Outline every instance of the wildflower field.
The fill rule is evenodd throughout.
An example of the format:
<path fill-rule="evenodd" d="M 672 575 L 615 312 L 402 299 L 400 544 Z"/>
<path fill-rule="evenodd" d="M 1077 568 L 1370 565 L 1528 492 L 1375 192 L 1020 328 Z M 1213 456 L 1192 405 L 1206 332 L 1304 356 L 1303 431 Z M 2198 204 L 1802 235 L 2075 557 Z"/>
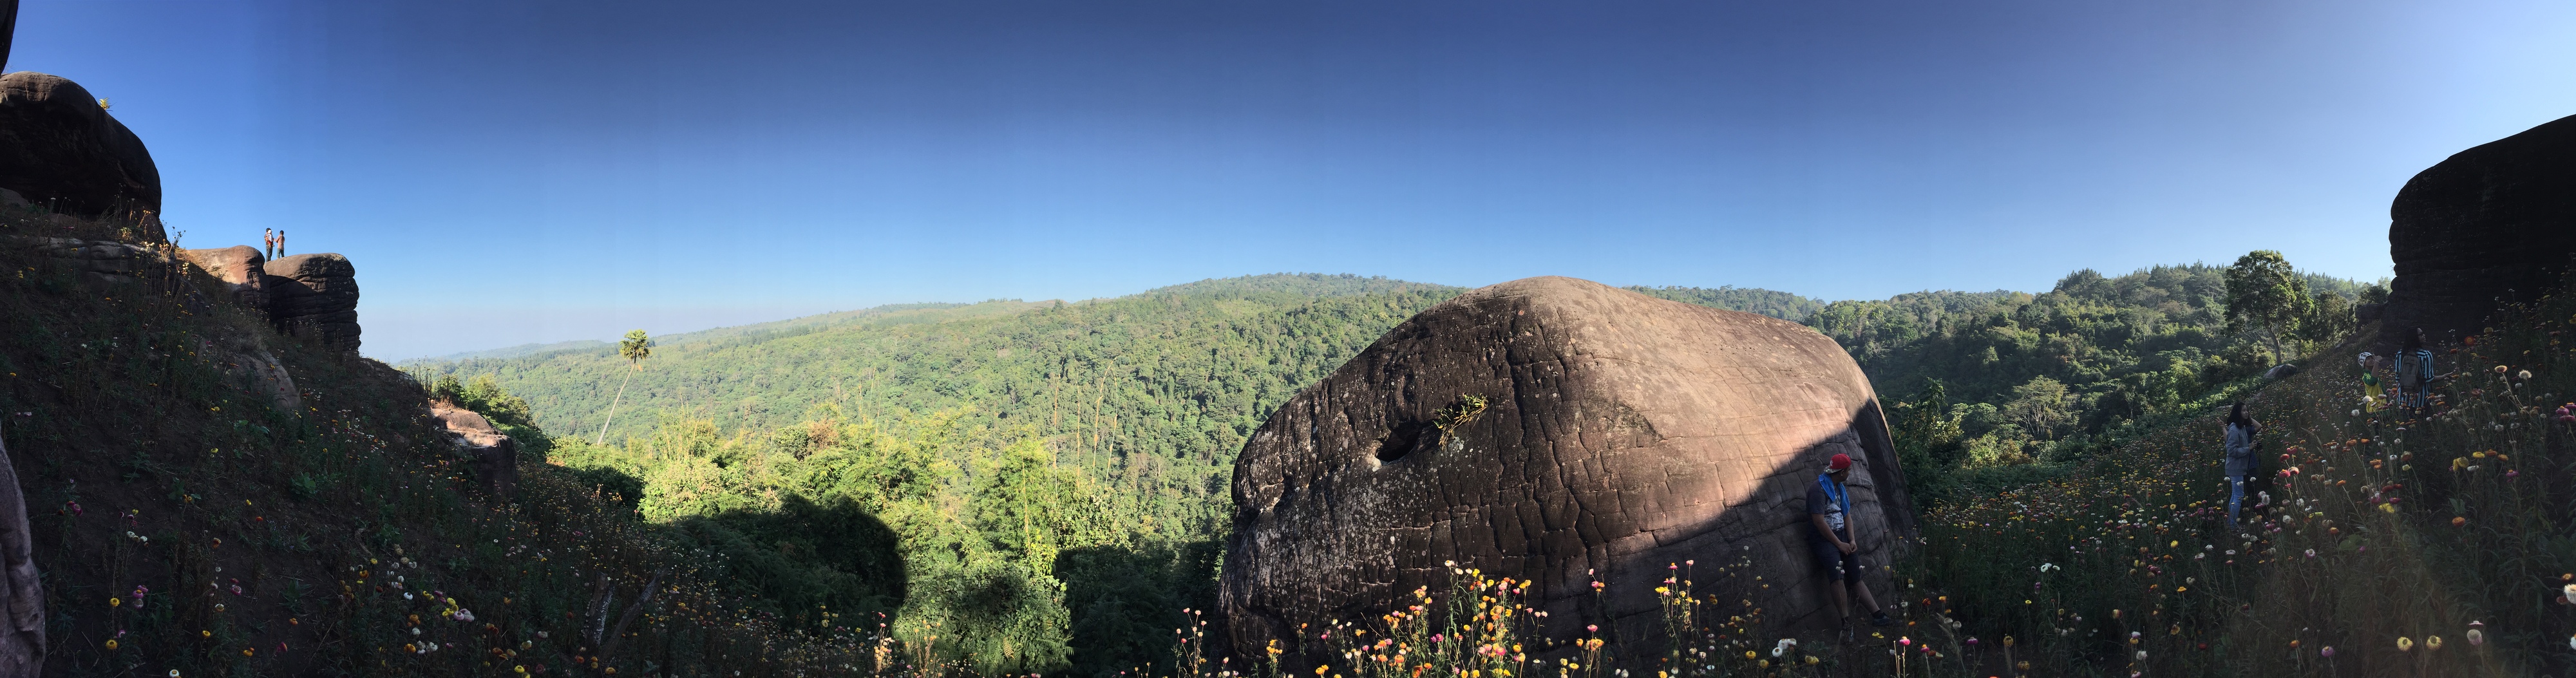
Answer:
<path fill-rule="evenodd" d="M 1327 678 L 1586 678 L 1685 677 L 1877 675 L 1917 660 L 1900 650 L 1920 649 L 1914 641 L 1890 630 L 1866 633 L 1867 643 L 1836 643 L 1818 633 L 1813 641 L 1779 633 L 1753 601 L 1761 576 L 1749 559 L 1729 564 L 1672 563 L 1656 588 L 1660 626 L 1653 637 L 1619 638 L 1615 630 L 1588 624 L 1578 637 L 1550 638 L 1537 633 L 1546 614 L 1527 603 L 1532 583 L 1489 574 L 1453 561 L 1446 590 L 1416 589 L 1409 604 L 1368 620 L 1335 620 L 1301 629 L 1301 635 L 1330 650 L 1328 658 L 1295 660 L 1273 644 L 1266 655 L 1184 663 L 1183 675 L 1210 677 L 1312 675 Z M 1184 657 L 1205 655 L 1203 624 L 1175 650 Z"/>
<path fill-rule="evenodd" d="M 2317 355 L 2307 371 L 2251 394 L 2249 411 L 2265 424 L 2257 457 L 2264 480 L 2248 484 L 2241 526 L 2228 529 L 2220 412 L 2146 433 L 2053 479 L 1947 503 L 1926 516 L 1921 555 L 1903 568 L 1912 601 L 1959 625 L 1956 652 L 1932 667 L 1935 675 L 2531 676 L 2576 672 L 2576 523 L 2576 405 L 2576 350 L 2561 342 L 2576 325 L 2576 295 L 2563 293 L 2507 310 L 2487 333 L 2435 350 L 2447 379 L 2435 384 L 2435 405 L 2420 414 L 2364 403 L 2352 344 Z"/>

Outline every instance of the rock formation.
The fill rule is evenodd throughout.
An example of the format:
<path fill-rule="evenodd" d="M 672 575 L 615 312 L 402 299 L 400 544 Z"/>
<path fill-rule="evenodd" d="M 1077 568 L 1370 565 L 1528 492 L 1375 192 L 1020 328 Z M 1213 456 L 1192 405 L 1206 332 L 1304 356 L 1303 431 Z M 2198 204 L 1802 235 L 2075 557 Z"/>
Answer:
<path fill-rule="evenodd" d="M 353 266 L 344 256 L 328 253 L 287 256 L 264 263 L 265 278 L 262 286 L 269 299 L 267 310 L 271 319 L 283 332 L 317 341 L 324 346 L 354 352 L 359 349 L 361 329 L 357 321 L 356 306 L 360 297 Z"/>
<path fill-rule="evenodd" d="M 111 283 L 128 283 L 140 280 L 165 280 L 173 260 L 165 245 L 148 246 L 116 241 L 95 241 L 72 238 L 25 236 L 9 236 L 7 241 L 33 250 L 40 255 L 50 258 L 92 280 Z"/>
<path fill-rule="evenodd" d="M 126 215 L 154 224 L 153 241 L 162 237 L 150 215 L 160 212 L 162 195 L 158 171 L 142 141 L 100 106 L 91 93 L 67 79 L 42 73 L 19 72 L 0 75 L 0 187 L 21 195 L 27 200 L 55 212 L 85 216 Z"/>
<path fill-rule="evenodd" d="M 47 646 L 46 638 L 43 584 L 33 559 L 31 527 L 21 486 L 15 474 L 4 443 L 0 443 L 0 676 L 35 676 L 42 666 Z"/>
<path fill-rule="evenodd" d="M 441 402 L 433 404 L 431 416 L 441 424 L 460 456 L 464 457 L 477 478 L 494 497 L 513 497 L 518 478 L 516 441 L 499 432 L 482 414 Z"/>
<path fill-rule="evenodd" d="M 1913 535 L 1913 520 L 1882 412 L 1864 373 L 1833 340 L 1794 322 L 1658 299 L 1582 280 L 1543 276 L 1476 289 L 1406 320 L 1331 375 L 1286 402 L 1247 442 L 1234 473 L 1235 525 L 1219 587 L 1227 634 L 1234 651 L 1256 659 L 1273 640 L 1296 661 L 1323 649 L 1297 646 L 1297 624 L 1370 619 L 1399 608 L 1417 586 L 1445 591 L 1450 563 L 1531 582 L 1531 603 L 1548 612 L 1546 635 L 1577 639 L 1585 624 L 1601 624 L 1630 639 L 1658 636 L 1655 593 L 1668 564 L 1696 560 L 1703 575 L 1719 565 L 1746 562 L 1770 587 L 1729 593 L 1753 599 L 1773 623 L 1813 626 L 1835 616 L 1807 541 L 1811 528 L 1802 500 L 1828 457 L 1843 452 L 1859 461 L 1850 486 L 1866 565 L 1882 566 L 1892 557 L 1891 534 Z M 1589 585 L 1596 579 L 1608 585 L 1597 598 Z M 1872 588 L 1892 593 L 1882 578 Z"/>
<path fill-rule="evenodd" d="M 2380 312 L 2383 321 L 2376 351 L 2392 350 L 2412 328 L 2421 327 L 2437 342 L 2480 332 L 2500 301 L 2530 301 L 2556 288 L 2576 251 L 2576 116 L 2569 116 L 2458 153 L 2416 175 L 2400 190 L 2391 207 L 2390 250 L 2396 273 L 2388 302 Z"/>
<path fill-rule="evenodd" d="M 249 333 L 239 333 L 200 340 L 198 355 L 215 363 L 245 392 L 265 398 L 280 412 L 299 417 L 304 411 L 299 390 L 283 364 L 257 335 Z"/>
<path fill-rule="evenodd" d="M 232 301 L 246 307 L 265 311 L 269 305 L 269 298 L 265 288 L 265 258 L 260 249 L 239 245 L 227 248 L 181 250 L 180 256 L 218 280 L 230 290 Z"/>

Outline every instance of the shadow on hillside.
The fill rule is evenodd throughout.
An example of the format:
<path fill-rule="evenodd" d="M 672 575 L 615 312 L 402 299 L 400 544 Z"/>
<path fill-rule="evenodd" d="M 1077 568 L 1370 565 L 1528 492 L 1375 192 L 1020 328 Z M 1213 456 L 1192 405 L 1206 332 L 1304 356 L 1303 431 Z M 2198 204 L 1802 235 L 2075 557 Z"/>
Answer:
<path fill-rule="evenodd" d="M 562 472 L 580 486 L 591 488 L 602 499 L 616 503 L 631 511 L 638 507 L 645 488 L 642 480 L 617 469 L 605 467 L 581 467 L 577 468 L 561 468 Z"/>
<path fill-rule="evenodd" d="M 676 536 L 689 546 L 712 551 L 722 559 L 713 566 L 724 585 L 759 598 L 753 603 L 769 607 L 791 627 L 818 625 L 817 613 L 827 610 L 835 616 L 833 624 L 865 629 L 890 621 L 902 604 L 910 583 L 897 534 L 886 524 L 845 497 L 818 502 L 798 495 L 788 495 L 776 511 L 742 510 L 682 518 L 671 525 Z"/>
<path fill-rule="evenodd" d="M 1070 644 L 1074 650 L 1069 674 L 1076 676 L 1113 676 L 1143 667 L 1153 667 L 1142 675 L 1169 675 L 1175 629 L 1187 628 L 1194 622 L 1182 609 L 1207 610 L 1216 604 L 1216 577 L 1223 543 L 1213 540 L 1134 546 L 1093 546 L 1062 551 L 1055 560 L 1052 575 L 1065 584 L 1064 602 L 1071 615 Z"/>

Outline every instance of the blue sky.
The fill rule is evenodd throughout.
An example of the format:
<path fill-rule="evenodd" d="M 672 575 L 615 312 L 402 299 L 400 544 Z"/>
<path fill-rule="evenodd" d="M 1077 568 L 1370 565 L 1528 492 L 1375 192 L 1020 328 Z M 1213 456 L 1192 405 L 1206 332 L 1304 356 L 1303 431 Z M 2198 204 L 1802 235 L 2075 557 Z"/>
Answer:
<path fill-rule="evenodd" d="M 1942 288 L 2039 290 L 2077 267 L 2113 272 L 2279 249 L 2301 268 L 2365 279 L 2387 275 L 2386 205 L 2407 177 L 2453 152 L 2576 112 L 2576 3 L 2309 1 L 1618 2 L 1239 0 L 784 2 L 295 2 L 26 0 L 9 69 L 59 73 L 106 97 L 152 149 L 165 181 L 167 219 L 192 247 L 256 243 L 261 227 L 286 228 L 294 251 L 341 251 L 359 267 L 367 355 L 396 359 L 537 341 L 612 337 L 633 326 L 664 333 L 896 302 L 1108 297 L 1196 279 L 1280 271 L 1350 272 L 1467 286 L 1551 273 L 1625 284 L 1767 287 L 1836 300 Z"/>

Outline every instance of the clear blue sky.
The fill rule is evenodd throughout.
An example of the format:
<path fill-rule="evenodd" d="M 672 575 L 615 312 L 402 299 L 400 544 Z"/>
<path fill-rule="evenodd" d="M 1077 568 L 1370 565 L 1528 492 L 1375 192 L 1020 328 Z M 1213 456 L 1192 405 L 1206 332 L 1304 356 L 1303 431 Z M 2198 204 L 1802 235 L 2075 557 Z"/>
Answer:
<path fill-rule="evenodd" d="M 357 262 L 368 355 L 393 359 L 538 341 L 612 337 L 633 326 L 663 333 L 894 302 L 1107 297 L 1200 278 L 1283 271 L 1351 272 L 1467 286 L 1551 273 L 1625 284 L 1767 287 L 1835 300 L 1941 288 L 2039 290 L 2077 267 L 2115 272 L 2279 248 L 2304 269 L 2365 279 L 2387 275 L 2386 206 L 2407 177 L 2453 152 L 2576 112 L 2576 2 L 2284 0 L 1824 2 L 1174 0 L 789 2 L 288 2 L 27 0 L 9 68 L 64 74 L 106 97 L 152 149 L 165 180 L 167 218 L 193 247 L 256 243 L 261 227 L 287 228 L 295 251 L 340 251 Z"/>

